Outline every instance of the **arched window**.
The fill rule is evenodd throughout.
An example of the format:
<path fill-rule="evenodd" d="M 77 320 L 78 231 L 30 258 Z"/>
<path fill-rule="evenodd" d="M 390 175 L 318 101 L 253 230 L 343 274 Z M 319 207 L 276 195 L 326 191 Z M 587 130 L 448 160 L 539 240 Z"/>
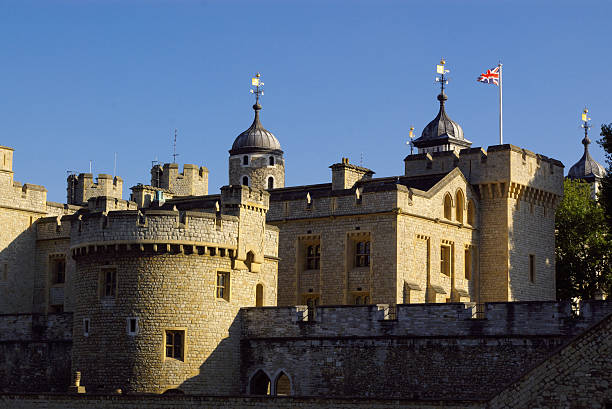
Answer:
<path fill-rule="evenodd" d="M 268 188 L 269 190 L 274 188 L 274 179 L 271 175 L 269 178 L 268 176 Z"/>
<path fill-rule="evenodd" d="M 245 263 L 249 271 L 252 271 L 252 264 L 254 260 L 254 253 L 251 251 L 249 251 L 246 256 L 246 258 Z"/>
<path fill-rule="evenodd" d="M 263 285 L 261 284 L 257 284 L 256 287 L 256 307 L 262 307 L 263 305 Z"/>
<path fill-rule="evenodd" d="M 460 223 L 463 223 L 464 203 L 464 199 L 463 192 L 459 189 L 456 193 L 456 221 Z"/>
<path fill-rule="evenodd" d="M 269 164 L 270 166 L 274 166 L 275 162 L 275 158 L 272 156 L 270 156 L 269 159 Z"/>
<path fill-rule="evenodd" d="M 444 218 L 451 220 L 452 216 L 452 200 L 451 195 L 447 193 L 444 198 Z"/>
<path fill-rule="evenodd" d="M 243 165 L 248 165 L 249 163 L 249 159 L 248 155 L 244 155 L 243 158 Z"/>
<path fill-rule="evenodd" d="M 257 372 L 251 379 L 249 391 L 251 395 L 270 395 L 270 380 L 266 374 L 262 370 L 258 370 Z"/>
<path fill-rule="evenodd" d="M 287 396 L 291 395 L 291 383 L 289 377 L 283 372 L 281 372 L 278 376 L 275 385 L 275 389 L 276 395 Z"/>
<path fill-rule="evenodd" d="M 474 225 L 475 221 L 475 215 L 474 204 L 472 200 L 470 200 L 469 202 L 468 200 L 467 211 L 467 223 L 470 225 Z"/>
<path fill-rule="evenodd" d="M 242 180 L 242 184 L 245 186 L 249 186 L 249 181 L 248 176 L 243 176 Z"/>

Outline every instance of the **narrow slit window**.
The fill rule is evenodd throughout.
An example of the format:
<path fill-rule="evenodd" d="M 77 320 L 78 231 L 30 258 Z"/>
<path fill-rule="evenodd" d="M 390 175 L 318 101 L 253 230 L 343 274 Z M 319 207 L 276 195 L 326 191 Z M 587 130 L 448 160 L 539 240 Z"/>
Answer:
<path fill-rule="evenodd" d="M 531 283 L 535 283 L 536 268 L 535 263 L 535 255 L 531 254 L 529 256 L 529 280 Z"/>
<path fill-rule="evenodd" d="M 218 272 L 217 274 L 216 297 L 219 299 L 224 299 L 229 302 L 229 293 L 230 289 L 229 272 Z"/>

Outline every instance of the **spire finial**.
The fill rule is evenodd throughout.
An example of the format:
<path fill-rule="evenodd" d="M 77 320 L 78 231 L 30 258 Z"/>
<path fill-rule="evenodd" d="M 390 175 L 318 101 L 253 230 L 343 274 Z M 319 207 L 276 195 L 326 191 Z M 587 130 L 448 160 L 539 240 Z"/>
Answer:
<path fill-rule="evenodd" d="M 410 147 L 410 155 L 414 154 L 413 153 L 414 144 L 413 143 L 413 139 L 415 138 L 414 131 L 414 126 L 412 126 L 410 127 L 409 136 L 410 140 L 406 142 Z"/>
<path fill-rule="evenodd" d="M 590 143 L 590 139 L 588 137 L 588 131 L 591 127 L 590 123 L 589 122 L 591 118 L 588 117 L 588 108 L 587 110 L 586 106 L 582 112 L 581 119 L 583 123 L 580 127 L 584 128 L 585 136 L 582 142 L 585 147 L 585 150 L 587 150 Z"/>
<path fill-rule="evenodd" d="M 253 104 L 253 109 L 257 111 L 261 109 L 261 105 L 259 103 L 260 94 L 262 97 L 264 94 L 263 88 L 264 84 L 261 80 L 261 75 L 258 71 L 255 76 L 256 77 L 252 77 L 252 84 L 255 88 L 255 90 L 251 89 L 250 92 L 256 96 L 256 101 L 254 105 Z"/>
<path fill-rule="evenodd" d="M 173 150 L 173 163 L 177 163 L 176 161 L 176 157 L 180 155 L 176 153 L 177 135 L 177 130 L 175 127 L 174 133 Z"/>
<path fill-rule="evenodd" d="M 448 83 L 448 79 L 445 74 L 446 74 L 450 71 L 445 69 L 446 60 L 442 58 L 439 63 L 436 67 L 436 71 L 439 76 L 436 76 L 435 81 L 440 83 L 441 88 L 441 92 L 438 99 L 442 105 L 447 98 L 444 93 L 445 85 L 449 84 Z"/>

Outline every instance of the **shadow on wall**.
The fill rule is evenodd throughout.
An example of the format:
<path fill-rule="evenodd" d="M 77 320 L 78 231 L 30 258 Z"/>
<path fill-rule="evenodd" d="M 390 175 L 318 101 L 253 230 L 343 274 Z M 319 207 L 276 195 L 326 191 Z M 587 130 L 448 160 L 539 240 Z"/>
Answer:
<path fill-rule="evenodd" d="M 201 352 L 208 353 L 206 345 L 217 345 L 209 352 L 208 356 L 200 366 L 198 375 L 192 377 L 187 379 L 176 388 L 181 391 L 192 394 L 233 395 L 244 393 L 240 386 L 240 367 L 241 363 L 240 350 L 241 327 L 240 312 L 237 312 L 228 329 L 228 336 L 220 339 L 214 338 L 214 331 L 209 332 L 211 338 L 205 339 L 192 339 L 191 344 L 197 343 L 204 346 Z M 217 334 L 221 331 L 217 328 Z"/>
<path fill-rule="evenodd" d="M 31 224 L 0 251 L 0 314 L 18 314 L 31 312 L 33 297 L 40 297 L 41 295 L 34 292 L 35 272 L 35 257 L 36 229 L 35 224 Z M 2 234 L 11 234 L 9 233 L 3 232 Z"/>

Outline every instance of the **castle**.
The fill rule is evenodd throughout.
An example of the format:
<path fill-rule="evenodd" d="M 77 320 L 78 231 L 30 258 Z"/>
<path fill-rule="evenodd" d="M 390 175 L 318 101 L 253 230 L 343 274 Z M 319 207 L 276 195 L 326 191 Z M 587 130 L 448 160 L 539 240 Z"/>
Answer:
<path fill-rule="evenodd" d="M 3 346 L 15 341 L 40 343 L 44 372 L 22 363 L 34 359 L 23 344 L 6 351 L 2 391 L 16 391 L 36 378 L 37 391 L 65 391 L 69 382 L 74 392 L 161 393 L 176 390 L 189 394 L 226 395 L 281 395 L 424 399 L 480 399 L 513 399 L 502 389 L 538 362 L 552 362 L 550 355 L 579 337 L 591 348 L 609 335 L 611 304 L 603 301 L 584 302 L 578 315 L 569 304 L 555 302 L 554 211 L 563 193 L 563 165 L 558 161 L 509 144 L 473 149 L 460 126 L 446 114 L 446 94 L 439 94 L 440 111 L 414 143 L 419 153 L 406 156 L 404 175 L 375 179 L 373 170 L 351 164 L 346 157 L 331 166 L 331 183 L 285 188 L 285 162 L 279 140 L 261 124 L 259 101 L 255 103 L 253 124 L 236 138 L 229 152 L 229 182 L 216 194 L 208 194 L 208 169 L 202 166 L 170 164 L 152 166 L 150 184 L 132 186 L 130 200 L 123 200 L 123 181 L 118 176 L 82 174 L 67 177 L 67 204 L 47 202 L 45 187 L 13 181 L 13 149 L 0 146 L 0 321 Z"/>

